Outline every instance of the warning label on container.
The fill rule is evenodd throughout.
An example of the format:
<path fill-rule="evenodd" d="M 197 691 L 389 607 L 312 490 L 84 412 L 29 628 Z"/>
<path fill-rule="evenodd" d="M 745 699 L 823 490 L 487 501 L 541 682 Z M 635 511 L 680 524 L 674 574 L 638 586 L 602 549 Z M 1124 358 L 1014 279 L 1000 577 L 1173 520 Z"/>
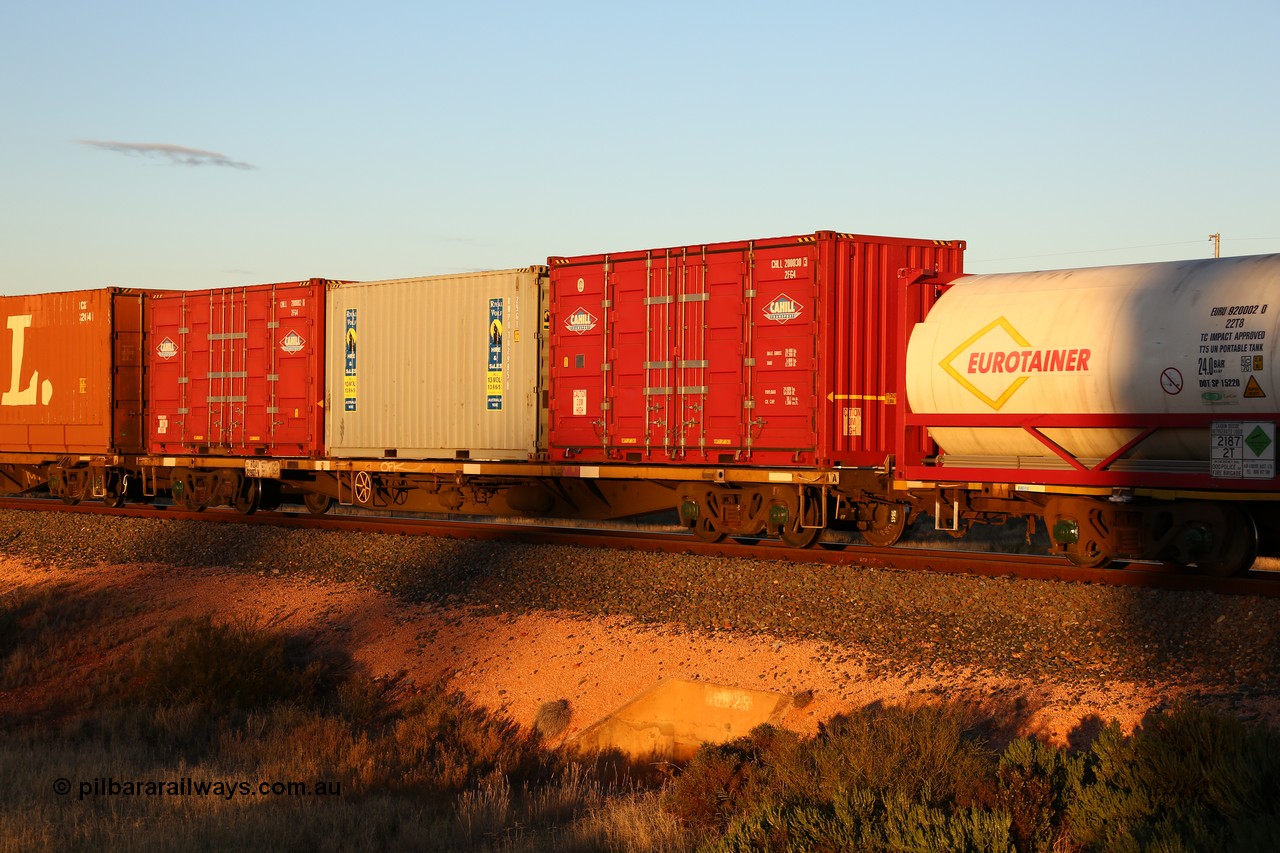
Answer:
<path fill-rule="evenodd" d="M 847 437 L 856 437 L 862 435 L 862 409 L 859 407 L 847 407 L 843 409 L 843 435 Z"/>
<path fill-rule="evenodd" d="M 352 412 L 357 411 L 357 309 L 351 308 L 345 310 L 345 356 L 343 385 L 344 407 L 345 411 Z"/>
<path fill-rule="evenodd" d="M 178 352 L 178 347 L 170 338 L 166 337 L 156 346 L 156 351 L 158 356 L 167 360 L 176 356 Z"/>
<path fill-rule="evenodd" d="M 1208 317 L 1199 334 L 1197 364 L 1197 378 L 1201 399 L 1209 406 L 1240 406 L 1243 399 L 1265 399 L 1266 394 L 1258 379 L 1251 374 L 1264 372 L 1265 352 L 1270 345 L 1267 339 L 1270 323 L 1267 317 L 1269 305 L 1264 303 L 1209 306 Z"/>
<path fill-rule="evenodd" d="M 488 358 L 486 378 L 487 410 L 498 411 L 502 409 L 503 401 L 503 382 L 504 338 L 503 321 L 504 308 L 502 298 L 490 298 L 489 303 L 488 328 Z"/>
<path fill-rule="evenodd" d="M 1223 479 L 1271 479 L 1275 477 L 1275 424 L 1271 422 L 1230 422 L 1213 422 L 1211 429 L 1211 477 Z"/>

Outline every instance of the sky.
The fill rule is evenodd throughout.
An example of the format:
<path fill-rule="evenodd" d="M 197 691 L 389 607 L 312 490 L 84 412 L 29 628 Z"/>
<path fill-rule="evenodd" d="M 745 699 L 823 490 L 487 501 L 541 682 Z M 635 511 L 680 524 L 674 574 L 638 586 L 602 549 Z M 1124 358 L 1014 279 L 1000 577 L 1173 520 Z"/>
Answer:
<path fill-rule="evenodd" d="M 1248 2 L 830 2 L 437 3 L 433 2 L 154 2 L 51 0 L 0 8 L 0 294 L 46 292 L 108 286 L 199 289 L 320 277 L 369 280 L 543 264 L 545 258 L 829 231 L 967 241 L 969 271 L 994 272 L 1211 257 L 1216 231 L 1224 256 L 1280 252 L 1280 49 L 1280 2 Z"/>

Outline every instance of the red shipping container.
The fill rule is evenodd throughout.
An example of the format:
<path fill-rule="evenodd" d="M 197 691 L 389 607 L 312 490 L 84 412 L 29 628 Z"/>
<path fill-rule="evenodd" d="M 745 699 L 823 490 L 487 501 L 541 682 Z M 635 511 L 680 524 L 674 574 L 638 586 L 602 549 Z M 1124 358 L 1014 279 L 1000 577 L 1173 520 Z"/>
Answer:
<path fill-rule="evenodd" d="M 142 344 L 144 292 L 117 288 L 95 290 L 0 297 L 8 345 L 0 348 L 0 451 L 54 454 L 135 454 L 143 451 L 143 367 Z"/>
<path fill-rule="evenodd" d="M 811 235 L 566 258 L 551 258 L 549 426 L 549 453 L 554 460 L 769 466 L 879 466 L 892 451 L 900 423 L 898 364 L 904 350 L 899 321 L 900 270 L 912 267 L 949 275 L 962 272 L 964 243 L 817 232 Z M 916 288 L 914 298 L 932 304 L 933 288 Z M 922 316 L 928 305 L 911 306 Z"/>
<path fill-rule="evenodd" d="M 324 280 L 312 279 L 307 281 L 170 293 L 154 297 L 149 306 L 148 326 L 150 415 L 148 449 L 153 454 L 236 455 L 278 457 L 316 457 L 323 453 Z"/>

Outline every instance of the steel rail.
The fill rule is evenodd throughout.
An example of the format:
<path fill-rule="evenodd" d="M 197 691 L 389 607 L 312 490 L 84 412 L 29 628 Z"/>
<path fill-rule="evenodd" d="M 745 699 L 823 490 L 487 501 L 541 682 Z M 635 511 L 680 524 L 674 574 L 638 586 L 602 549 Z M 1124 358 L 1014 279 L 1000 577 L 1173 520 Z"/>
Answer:
<path fill-rule="evenodd" d="M 508 521 L 344 514 L 313 515 L 305 512 L 263 511 L 247 516 L 225 507 L 196 512 L 165 504 L 131 505 L 116 510 L 95 502 L 70 505 L 54 499 L 0 498 L 0 509 L 60 512 L 229 524 L 263 525 L 305 529 L 504 541 L 590 548 L 601 548 L 826 565 L 1063 582 L 1182 591 L 1202 591 L 1241 596 L 1280 597 L 1280 573 L 1253 571 L 1241 576 L 1223 578 L 1189 573 L 1172 564 L 1136 562 L 1105 568 L 1080 568 L 1061 558 L 989 551 L 927 548 L 900 545 L 892 547 L 825 541 L 809 549 L 795 549 L 769 539 L 730 539 L 716 544 L 703 541 L 683 531 L 648 530 L 623 526 L 596 527 L 519 523 Z"/>

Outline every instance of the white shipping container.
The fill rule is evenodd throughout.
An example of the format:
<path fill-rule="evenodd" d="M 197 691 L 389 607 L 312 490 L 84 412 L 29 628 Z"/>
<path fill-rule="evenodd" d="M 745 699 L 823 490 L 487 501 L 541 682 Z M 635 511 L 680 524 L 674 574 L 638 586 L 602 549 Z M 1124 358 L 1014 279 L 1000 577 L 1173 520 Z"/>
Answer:
<path fill-rule="evenodd" d="M 540 331 L 547 277 L 545 266 L 520 269 L 332 285 L 327 295 L 326 440 L 332 457 L 360 458 L 511 460 L 532 458 L 540 447 Z"/>

